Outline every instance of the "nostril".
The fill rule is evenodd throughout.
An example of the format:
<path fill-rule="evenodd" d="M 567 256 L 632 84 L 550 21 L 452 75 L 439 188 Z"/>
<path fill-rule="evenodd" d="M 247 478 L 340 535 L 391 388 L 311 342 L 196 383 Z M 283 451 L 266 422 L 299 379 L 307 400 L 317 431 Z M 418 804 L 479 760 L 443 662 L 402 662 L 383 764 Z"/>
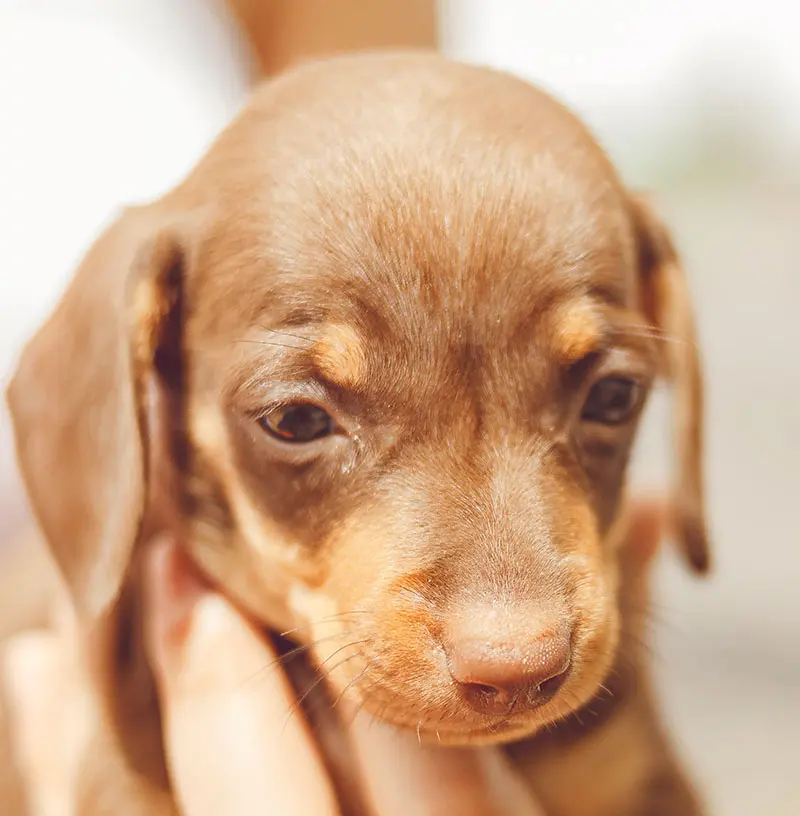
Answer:
<path fill-rule="evenodd" d="M 544 702 L 552 698 L 558 691 L 565 681 L 569 672 L 569 665 L 566 665 L 562 671 L 538 684 L 537 691 L 537 696 L 540 702 Z"/>
<path fill-rule="evenodd" d="M 499 689 L 491 685 L 480 683 L 465 683 L 475 692 L 484 694 L 488 696 L 493 696 L 503 692 Z"/>
<path fill-rule="evenodd" d="M 459 684 L 463 696 L 472 707 L 487 713 L 502 715 L 508 713 L 517 698 L 517 690 L 501 688 L 478 682 L 464 682 Z"/>
<path fill-rule="evenodd" d="M 549 701 L 558 691 L 568 677 L 571 660 L 569 633 L 553 634 L 549 632 L 532 639 L 519 638 L 523 643 L 510 645 L 504 641 L 499 642 L 491 638 L 464 637 L 450 640 L 445 650 L 448 668 L 462 698 L 472 707 L 481 712 L 506 716 L 512 709 L 535 708 Z"/>

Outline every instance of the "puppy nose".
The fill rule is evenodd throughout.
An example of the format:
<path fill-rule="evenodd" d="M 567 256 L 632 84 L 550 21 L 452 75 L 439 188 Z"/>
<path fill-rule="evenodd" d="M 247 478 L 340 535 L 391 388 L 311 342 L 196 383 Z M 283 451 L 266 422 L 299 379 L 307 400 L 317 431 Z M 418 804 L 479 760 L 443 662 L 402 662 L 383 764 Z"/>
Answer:
<path fill-rule="evenodd" d="M 487 714 L 502 715 L 514 710 L 530 709 L 542 705 L 553 697 L 567 677 L 571 658 L 569 634 L 548 632 L 516 644 L 481 638 L 452 639 L 446 650 L 448 668 L 464 699 L 476 710 Z"/>

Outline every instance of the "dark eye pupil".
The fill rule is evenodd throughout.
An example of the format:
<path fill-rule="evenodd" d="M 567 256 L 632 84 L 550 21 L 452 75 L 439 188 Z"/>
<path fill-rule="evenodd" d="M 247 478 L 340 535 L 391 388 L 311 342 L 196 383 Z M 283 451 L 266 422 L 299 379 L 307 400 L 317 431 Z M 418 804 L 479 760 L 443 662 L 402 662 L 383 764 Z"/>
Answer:
<path fill-rule="evenodd" d="M 585 420 L 610 424 L 618 424 L 628 419 L 636 406 L 638 395 L 638 384 L 631 380 L 619 377 L 609 377 L 598 382 L 594 385 L 584 406 L 582 417 Z"/>
<path fill-rule="evenodd" d="M 262 427 L 274 436 L 285 441 L 301 443 L 311 441 L 329 435 L 332 431 L 332 419 L 323 409 L 313 405 L 299 404 L 276 409 L 264 416 L 261 420 Z"/>

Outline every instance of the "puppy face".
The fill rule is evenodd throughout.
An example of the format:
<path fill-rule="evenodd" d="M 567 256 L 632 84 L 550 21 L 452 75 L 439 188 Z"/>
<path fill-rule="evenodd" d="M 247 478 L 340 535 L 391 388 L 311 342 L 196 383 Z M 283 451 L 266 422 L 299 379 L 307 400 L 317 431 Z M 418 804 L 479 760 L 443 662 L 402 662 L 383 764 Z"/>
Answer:
<path fill-rule="evenodd" d="M 147 258 L 161 273 L 127 282 L 137 306 L 132 361 L 117 379 L 132 379 L 136 404 L 149 366 L 168 398 L 168 450 L 179 451 L 180 513 L 195 560 L 255 617 L 312 647 L 319 664 L 339 695 L 420 736 L 455 743 L 510 740 L 570 712 L 595 693 L 612 663 L 618 631 L 614 530 L 635 428 L 650 385 L 664 360 L 660 335 L 673 311 L 665 286 L 666 254 L 602 153 L 574 118 L 540 92 L 506 76 L 421 55 L 343 58 L 320 66 L 309 66 L 267 87 L 220 140 L 190 178 L 149 212 L 156 223 L 166 220 L 181 226 L 156 229 L 162 247 Z M 682 482 L 690 487 L 688 528 L 701 531 L 695 460 Z M 152 437 L 137 455 L 151 462 L 143 478 L 153 484 L 159 469 L 152 464 Z M 686 401 L 694 431 L 699 408 L 695 387 Z M 172 253 L 163 251 L 163 231 L 178 233 Z M 695 360 L 679 360 L 695 376 Z"/>
<path fill-rule="evenodd" d="M 554 119 L 559 132 L 546 138 L 522 131 L 466 111 L 438 111 L 436 94 L 410 121 L 363 128 L 364 142 L 352 146 L 348 135 L 358 111 L 340 108 L 313 121 L 326 140 L 305 136 L 300 163 L 265 158 L 241 213 L 201 248 L 187 331 L 191 393 L 188 409 L 198 488 L 190 497 L 200 560 L 229 584 L 238 584 L 228 542 L 235 535 L 253 587 L 239 590 L 247 605 L 309 644 L 337 689 L 392 722 L 444 740 L 499 738 L 528 731 L 563 714 L 593 694 L 610 666 L 617 634 L 614 559 L 605 541 L 617 513 L 634 429 L 656 367 L 655 346 L 637 309 L 637 257 L 624 195 L 603 156 L 564 113 Z M 514 91 L 552 117 L 557 108 L 514 83 Z M 329 139 L 351 149 L 342 159 L 332 158 Z"/>

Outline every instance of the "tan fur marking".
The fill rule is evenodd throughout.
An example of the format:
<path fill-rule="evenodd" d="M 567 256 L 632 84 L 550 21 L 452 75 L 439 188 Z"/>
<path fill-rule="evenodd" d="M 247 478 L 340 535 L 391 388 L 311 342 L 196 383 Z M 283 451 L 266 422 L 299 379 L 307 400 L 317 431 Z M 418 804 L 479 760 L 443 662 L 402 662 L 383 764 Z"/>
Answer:
<path fill-rule="evenodd" d="M 555 321 L 555 339 L 558 357 L 564 363 L 573 363 L 578 361 L 595 349 L 599 344 L 603 331 L 603 322 L 595 310 L 586 304 L 571 304 L 559 312 Z"/>
<path fill-rule="evenodd" d="M 323 336 L 319 339 L 313 348 L 317 364 L 326 376 L 338 383 L 347 386 L 354 386 L 361 378 L 364 371 L 365 358 L 362 342 L 354 330 L 347 326 L 341 325 L 335 325 L 328 328 Z"/>

